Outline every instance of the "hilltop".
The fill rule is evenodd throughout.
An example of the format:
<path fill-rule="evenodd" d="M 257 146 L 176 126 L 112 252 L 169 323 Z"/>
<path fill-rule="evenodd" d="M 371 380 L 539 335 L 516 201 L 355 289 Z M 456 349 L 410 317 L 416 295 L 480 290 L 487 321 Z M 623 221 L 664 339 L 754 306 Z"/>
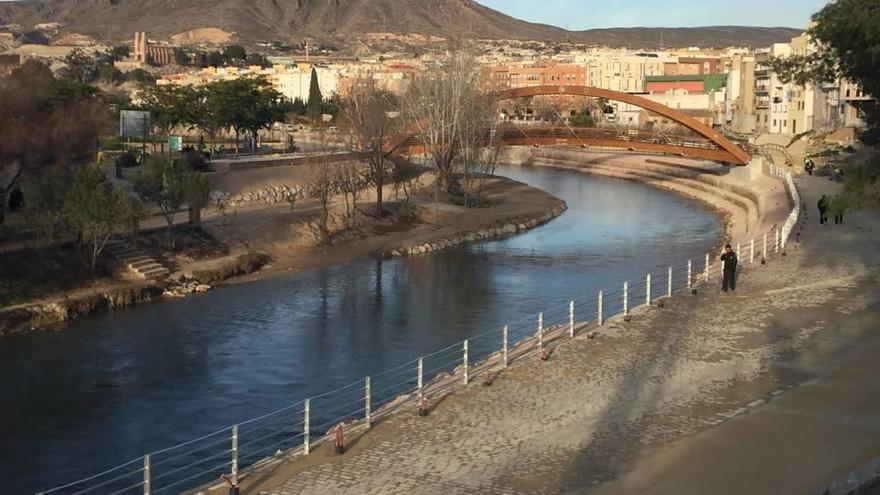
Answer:
<path fill-rule="evenodd" d="M 666 46 L 766 46 L 774 42 L 786 41 L 801 32 L 797 29 L 726 26 L 687 28 L 620 28 L 568 31 L 557 27 L 523 21 L 503 14 L 470 0 L 268 0 L 26 0 L 9 3 L 0 2 L 0 24 L 18 24 L 28 29 L 37 23 L 58 22 L 63 26 L 63 31 L 80 33 L 107 41 L 127 40 L 134 31 L 148 31 L 151 37 L 166 38 L 192 29 L 212 28 L 235 33 L 240 41 L 246 44 L 264 41 L 300 41 L 306 38 L 345 43 L 353 42 L 359 34 L 382 32 L 405 34 L 414 33 L 445 38 L 462 37 L 466 38 L 562 41 L 619 47 L 652 48 L 659 46 L 662 40 Z"/>

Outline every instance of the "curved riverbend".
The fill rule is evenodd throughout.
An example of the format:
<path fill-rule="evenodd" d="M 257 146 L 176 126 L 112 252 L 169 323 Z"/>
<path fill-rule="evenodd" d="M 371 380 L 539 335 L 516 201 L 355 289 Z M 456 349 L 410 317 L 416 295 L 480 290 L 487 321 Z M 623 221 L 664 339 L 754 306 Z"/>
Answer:
<path fill-rule="evenodd" d="M 500 173 L 551 192 L 568 202 L 569 210 L 557 219 L 530 232 L 502 240 L 482 242 L 414 258 L 366 261 L 226 288 L 183 300 L 111 313 L 75 323 L 62 333 L 37 332 L 0 339 L 0 383 L 5 391 L 0 402 L 0 433 L 8 446 L 0 455 L 0 477 L 11 493 L 26 493 L 83 477 L 155 449 L 171 445 L 355 381 L 486 330 L 586 294 L 617 286 L 622 280 L 641 280 L 646 272 L 665 273 L 666 267 L 689 257 L 699 259 L 717 243 L 723 232 L 715 215 L 700 203 L 640 184 L 586 176 L 575 172 L 524 168 L 503 168 Z"/>

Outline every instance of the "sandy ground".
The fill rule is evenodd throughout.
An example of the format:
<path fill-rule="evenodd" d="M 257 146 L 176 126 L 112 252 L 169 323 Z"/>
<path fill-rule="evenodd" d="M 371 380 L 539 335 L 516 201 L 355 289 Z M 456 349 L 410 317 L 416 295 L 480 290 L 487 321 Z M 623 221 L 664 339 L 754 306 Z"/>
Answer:
<path fill-rule="evenodd" d="M 800 178 L 808 215 L 799 243 L 791 244 L 788 256 L 772 258 L 767 265 L 745 265 L 736 295 L 720 294 L 716 278 L 696 296 L 684 295 L 669 300 L 664 308 L 642 308 L 628 324 L 619 320 L 607 323 L 591 341 L 583 333 L 557 347 L 548 363 L 526 358 L 502 373 L 492 387 L 482 387 L 478 376 L 470 386 L 444 400 L 428 418 L 402 413 L 378 425 L 342 457 L 320 451 L 312 457 L 288 462 L 243 491 L 250 494 L 369 494 L 424 493 L 548 494 L 571 493 L 621 494 L 758 494 L 815 493 L 836 478 L 880 453 L 880 377 L 876 372 L 876 356 L 880 348 L 877 243 L 880 239 L 880 217 L 872 212 L 853 215 L 844 226 L 817 227 L 814 206 L 818 195 L 837 186 L 819 178 Z"/>

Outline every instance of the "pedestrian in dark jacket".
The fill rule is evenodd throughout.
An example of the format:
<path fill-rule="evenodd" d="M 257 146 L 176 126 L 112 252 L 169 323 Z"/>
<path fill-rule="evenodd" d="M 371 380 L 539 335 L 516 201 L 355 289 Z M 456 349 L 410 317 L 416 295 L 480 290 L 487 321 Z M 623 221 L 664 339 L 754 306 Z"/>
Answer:
<path fill-rule="evenodd" d="M 721 261 L 723 262 L 723 272 L 722 291 L 726 292 L 730 291 L 735 293 L 736 287 L 736 271 L 738 263 L 737 254 L 732 249 L 731 245 L 727 244 L 721 257 Z"/>
<path fill-rule="evenodd" d="M 828 221 L 827 213 L 829 205 L 829 201 L 826 195 L 822 195 L 822 196 L 818 202 L 817 205 L 820 215 L 820 225 L 825 225 Z"/>

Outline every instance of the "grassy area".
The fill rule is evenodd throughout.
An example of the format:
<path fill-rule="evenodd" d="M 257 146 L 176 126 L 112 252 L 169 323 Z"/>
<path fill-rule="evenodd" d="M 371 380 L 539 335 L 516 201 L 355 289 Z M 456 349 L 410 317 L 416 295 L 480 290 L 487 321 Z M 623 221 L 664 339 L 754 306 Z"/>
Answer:
<path fill-rule="evenodd" d="M 72 246 L 67 245 L 60 248 L 56 247 L 45 249 L 28 248 L 2 254 L 3 261 L 0 265 L 0 307 L 24 303 L 56 293 L 61 293 L 112 280 L 113 269 L 105 263 L 99 263 L 96 275 L 92 276 L 91 272 L 83 266 Z"/>

